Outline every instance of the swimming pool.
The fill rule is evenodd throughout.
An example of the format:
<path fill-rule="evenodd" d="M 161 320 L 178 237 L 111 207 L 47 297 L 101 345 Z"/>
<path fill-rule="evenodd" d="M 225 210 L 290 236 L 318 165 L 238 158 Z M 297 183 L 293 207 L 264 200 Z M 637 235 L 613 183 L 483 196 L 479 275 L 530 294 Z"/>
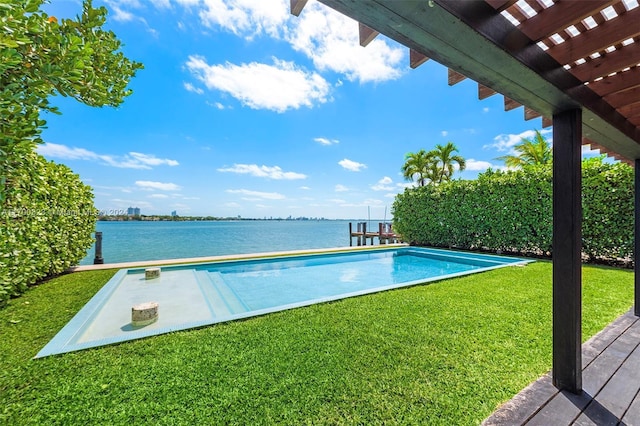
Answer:
<path fill-rule="evenodd" d="M 424 248 L 403 247 L 397 248 L 354 250 L 336 253 L 302 254 L 280 257 L 161 267 L 160 278 L 145 279 L 145 268 L 121 269 L 36 356 L 36 358 L 94 347 L 237 319 L 334 300 L 424 283 L 529 262 L 518 258 Z M 141 328 L 132 325 L 131 306 L 148 302 L 158 303 L 158 320 Z"/>

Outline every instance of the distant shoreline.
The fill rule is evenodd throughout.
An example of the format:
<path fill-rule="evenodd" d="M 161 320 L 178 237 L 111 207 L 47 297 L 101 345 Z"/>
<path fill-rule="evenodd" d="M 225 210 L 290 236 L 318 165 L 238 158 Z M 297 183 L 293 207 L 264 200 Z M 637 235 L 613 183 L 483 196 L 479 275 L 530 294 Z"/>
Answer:
<path fill-rule="evenodd" d="M 182 222 L 201 221 L 283 221 L 352 221 L 356 222 L 369 221 L 378 221 L 382 223 L 383 219 L 330 219 L 322 217 L 310 217 L 266 218 L 223 217 L 205 216 L 180 216 L 158 215 L 141 215 L 137 216 L 120 215 L 116 216 L 99 216 L 97 221 L 118 222 L 145 221 L 155 222 L 160 221 Z M 391 222 L 391 219 L 386 220 Z"/>

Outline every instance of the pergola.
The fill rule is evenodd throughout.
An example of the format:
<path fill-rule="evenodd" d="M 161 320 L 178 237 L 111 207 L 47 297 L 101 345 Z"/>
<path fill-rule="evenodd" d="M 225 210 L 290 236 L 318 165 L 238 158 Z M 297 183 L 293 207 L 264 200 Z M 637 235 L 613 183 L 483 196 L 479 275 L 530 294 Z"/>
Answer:
<path fill-rule="evenodd" d="M 581 327 L 582 282 L 581 267 L 581 146 L 586 145 L 635 166 L 635 202 L 636 208 L 635 253 L 640 252 L 640 8 L 635 0 L 318 0 L 326 5 L 359 22 L 360 45 L 365 46 L 380 33 L 410 48 L 410 67 L 415 68 L 430 58 L 449 68 L 449 85 L 468 78 L 478 82 L 478 95 L 481 100 L 497 93 L 504 96 L 505 111 L 523 106 L 525 119 L 543 117 L 543 126 L 553 126 L 553 384 L 560 389 L 578 393 L 582 391 Z M 640 317 L 640 265 L 635 262 L 635 314 Z M 291 0 L 291 14 L 299 16 L 308 0 Z"/>

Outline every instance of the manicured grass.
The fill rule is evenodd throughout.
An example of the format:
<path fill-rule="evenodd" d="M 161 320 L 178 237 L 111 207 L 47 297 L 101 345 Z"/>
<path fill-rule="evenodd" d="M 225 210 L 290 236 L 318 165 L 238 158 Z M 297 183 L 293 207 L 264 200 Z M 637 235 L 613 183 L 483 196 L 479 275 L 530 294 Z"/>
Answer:
<path fill-rule="evenodd" d="M 34 288 L 0 312 L 0 422 L 11 424 L 444 424 L 478 424 L 504 401 L 551 368 L 551 263 L 537 262 L 525 267 L 512 267 L 446 281 L 328 303 L 200 329 L 169 334 L 126 343 L 35 360 L 34 356 L 108 279 L 115 271 L 82 272 L 61 277 Z M 589 267 L 584 268 L 584 336 L 588 338 L 631 307 L 633 274 L 627 271 Z"/>

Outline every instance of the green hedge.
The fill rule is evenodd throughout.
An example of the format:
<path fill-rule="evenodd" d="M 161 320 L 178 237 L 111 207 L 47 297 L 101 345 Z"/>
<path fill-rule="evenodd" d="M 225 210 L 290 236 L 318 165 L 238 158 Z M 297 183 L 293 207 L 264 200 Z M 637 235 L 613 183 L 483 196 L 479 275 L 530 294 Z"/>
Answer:
<path fill-rule="evenodd" d="M 31 285 L 44 278 L 61 273 L 83 258 L 92 242 L 91 233 L 95 230 L 96 212 L 93 202 L 93 195 L 90 187 L 82 183 L 78 175 L 74 174 L 68 167 L 50 162 L 34 152 L 28 152 L 11 163 L 5 163 L 3 173 L 6 179 L 5 198 L 0 205 L 0 306 L 9 298 L 21 294 Z"/>
<path fill-rule="evenodd" d="M 479 175 L 477 181 L 459 180 L 435 186 L 411 188 L 398 195 L 393 205 L 394 229 L 407 241 L 415 244 L 442 247 L 451 247 L 550 256 L 552 251 L 552 169 L 547 166 L 504 172 L 490 170 Z M 590 260 L 613 261 L 632 258 L 633 250 L 633 168 L 621 163 L 605 163 L 601 157 L 583 160 L 583 252 Z"/>

